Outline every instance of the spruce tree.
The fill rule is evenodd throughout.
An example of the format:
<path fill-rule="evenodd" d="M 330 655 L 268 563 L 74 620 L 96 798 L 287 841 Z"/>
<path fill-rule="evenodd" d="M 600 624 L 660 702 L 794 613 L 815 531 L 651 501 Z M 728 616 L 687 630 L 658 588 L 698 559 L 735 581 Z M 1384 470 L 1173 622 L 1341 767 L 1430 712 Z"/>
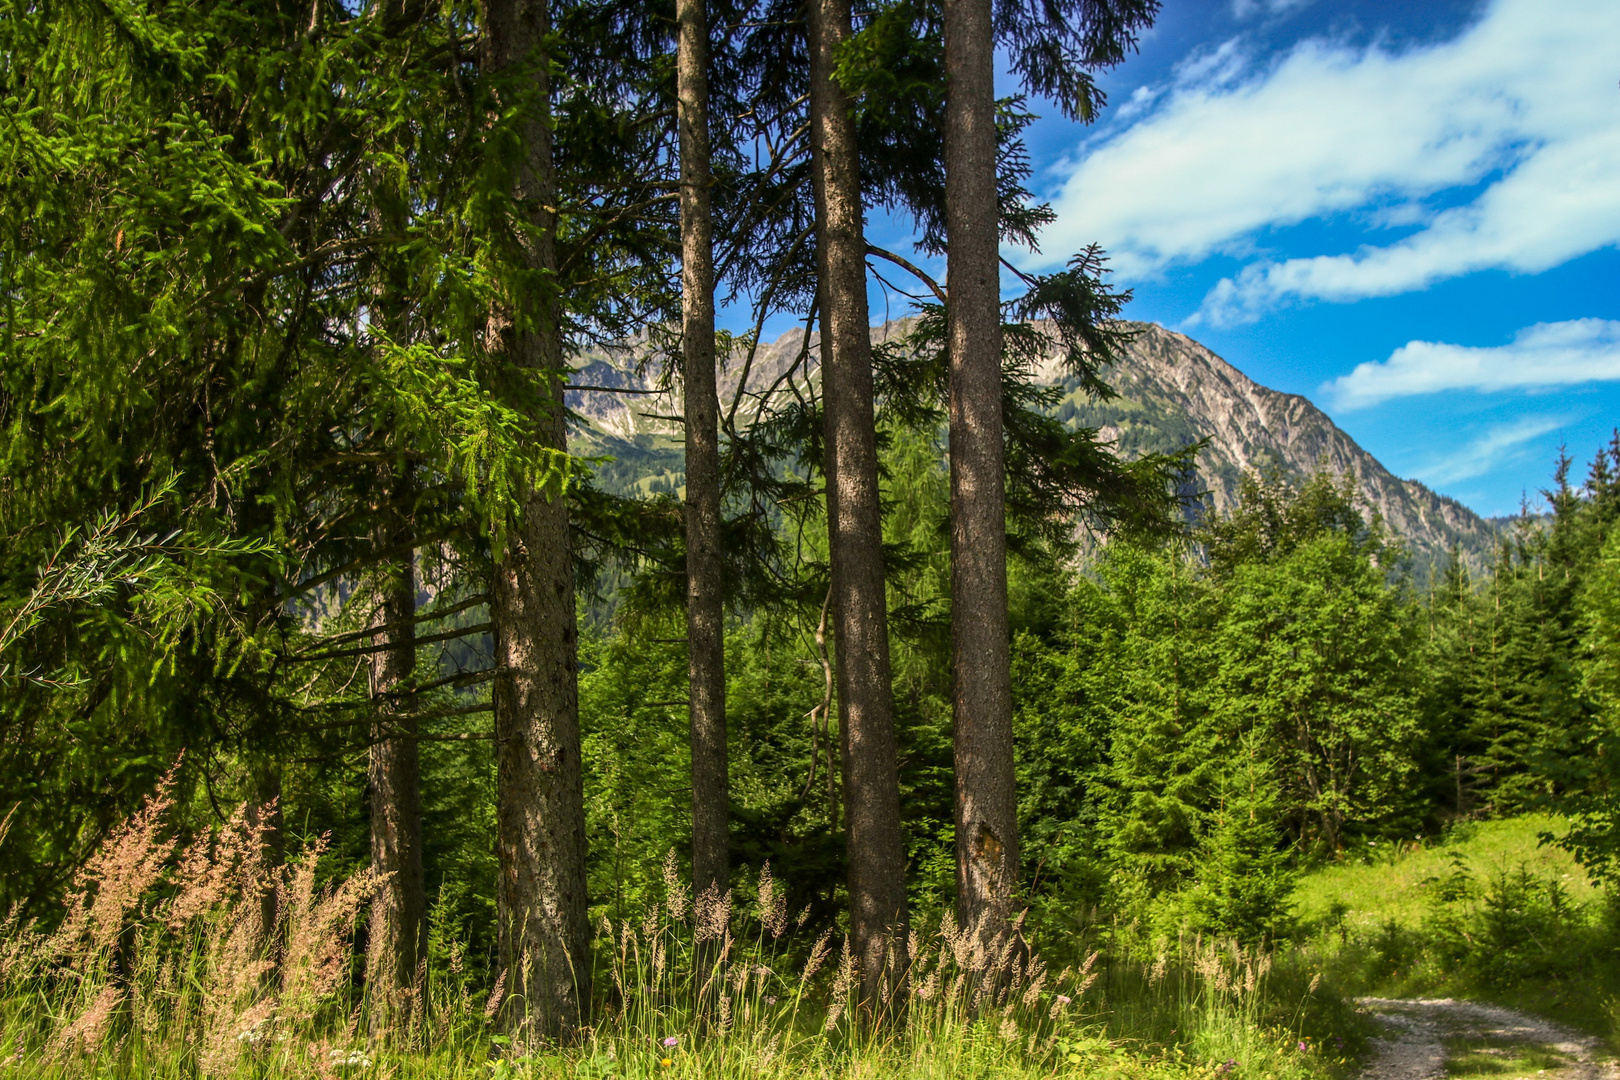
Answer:
<path fill-rule="evenodd" d="M 1572 785 L 1559 805 L 1575 819 L 1562 841 L 1594 875 L 1612 883 L 1620 874 L 1620 774 L 1614 763 L 1620 756 L 1620 526 L 1610 525 L 1609 534 L 1584 580 L 1580 603 L 1581 655 L 1580 664 L 1584 691 L 1594 705 L 1592 722 L 1580 733 L 1576 751 L 1586 763 L 1579 785 Z"/>
<path fill-rule="evenodd" d="M 950 376 L 950 442 L 952 497 L 952 654 L 956 785 L 957 917 L 964 926 L 993 935 L 1010 916 L 1019 863 L 1014 765 L 1006 568 L 1005 487 L 1002 412 L 999 226 L 985 208 L 997 205 L 993 18 L 990 0 L 945 0 L 943 25 L 947 89 L 945 127 L 945 188 Z"/>
<path fill-rule="evenodd" d="M 1453 547 L 1439 573 L 1432 578 L 1422 614 L 1420 666 L 1429 675 L 1418 683 L 1418 704 L 1424 735 L 1421 768 L 1434 812 L 1433 826 L 1470 817 L 1479 804 L 1479 748 L 1471 736 L 1470 701 L 1476 699 L 1479 669 L 1476 634 L 1484 616 L 1483 602 L 1459 551 Z"/>
<path fill-rule="evenodd" d="M 1089 119 L 1101 101 L 1089 70 L 1118 63 L 1157 11 L 1157 0 L 1090 0 L 1036 9 L 986 0 L 945 0 L 942 23 L 946 88 L 944 126 L 944 220 L 948 250 L 947 293 L 952 499 L 953 692 L 956 729 L 958 916 L 966 925 L 996 924 L 1009 917 L 1019 864 L 1014 776 L 1006 570 L 1005 487 L 1002 411 L 999 247 L 1003 224 L 985 208 L 999 206 L 994 51 L 998 41 L 1010 50 L 1014 69 L 1032 90 L 1055 97 L 1068 114 Z"/>
<path fill-rule="evenodd" d="M 874 1010 L 890 999 L 906 961 L 907 896 L 892 693 L 882 535 L 859 148 L 849 99 L 834 74 L 840 48 L 852 34 L 848 0 L 813 0 L 809 9 L 811 136 L 821 328 L 821 359 L 831 612 L 833 618 L 852 932 L 860 968 L 863 1003 Z"/>
<path fill-rule="evenodd" d="M 1242 738 L 1221 779 L 1213 820 L 1199 851 L 1197 883 L 1190 894 L 1190 906 L 1198 930 L 1233 938 L 1250 947 L 1276 938 L 1285 927 L 1297 876 L 1281 829 L 1275 767 L 1265 756 L 1267 742 L 1257 731 Z"/>
<path fill-rule="evenodd" d="M 724 897 L 730 889 L 728 753 L 726 731 L 721 481 L 715 339 L 712 188 L 709 125 L 709 25 L 705 0 L 676 0 L 676 53 L 681 203 L 681 370 L 683 375 L 686 491 L 685 523 L 687 644 L 689 653 L 689 701 L 692 759 L 692 860 L 694 888 Z"/>
<path fill-rule="evenodd" d="M 574 578 L 563 473 L 529 478 L 514 518 L 498 537 L 490 603 L 497 674 L 494 686 L 498 824 L 500 964 L 506 990 L 505 1025 L 515 1043 L 527 1047 L 574 1034 L 583 1019 L 590 997 L 589 933 L 585 881 L 584 794 L 579 732 Z M 553 158 L 550 59 L 544 51 L 552 20 L 547 0 L 489 0 L 481 7 L 481 71 L 509 123 L 489 143 L 512 215 L 503 280 L 489 319 L 486 341 L 504 377 L 525 393 L 536 416 L 532 436 L 540 447 L 561 456 L 565 451 L 563 327 L 557 288 L 557 186 Z"/>

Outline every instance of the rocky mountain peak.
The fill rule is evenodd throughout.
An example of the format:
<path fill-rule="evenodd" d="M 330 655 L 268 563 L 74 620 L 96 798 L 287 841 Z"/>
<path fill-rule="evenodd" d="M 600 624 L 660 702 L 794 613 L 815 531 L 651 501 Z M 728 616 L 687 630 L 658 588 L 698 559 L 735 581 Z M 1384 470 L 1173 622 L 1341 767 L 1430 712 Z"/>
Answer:
<path fill-rule="evenodd" d="M 1199 342 L 1156 324 L 1135 323 L 1136 339 L 1127 347 L 1124 359 L 1104 374 L 1120 395 L 1111 401 L 1093 403 L 1074 391 L 1059 409 L 1065 421 L 1095 427 L 1128 454 L 1173 450 L 1207 439 L 1198 456 L 1198 476 L 1219 512 L 1234 504 L 1245 471 L 1297 480 L 1324 469 L 1337 476 L 1351 476 L 1367 510 L 1379 513 L 1392 532 L 1404 540 L 1420 562 L 1433 562 L 1455 545 L 1476 569 L 1492 556 L 1497 530 L 1458 501 L 1437 494 L 1418 481 L 1398 479 L 1304 396 L 1274 391 L 1257 383 Z M 1062 382 L 1061 373 L 1054 368 L 1051 379 Z"/>
<path fill-rule="evenodd" d="M 1431 565 L 1455 545 L 1476 570 L 1490 560 L 1498 529 L 1455 500 L 1437 494 L 1417 481 L 1397 478 L 1304 396 L 1277 392 L 1259 384 L 1197 341 L 1153 323 L 1130 323 L 1136 333 L 1122 360 L 1104 374 L 1119 396 L 1105 402 L 1091 402 L 1062 368 L 1057 348 L 1047 356 L 1041 375 L 1066 392 L 1057 409 L 1064 422 L 1096 428 L 1128 455 L 1174 451 L 1203 440 L 1197 459 L 1198 481 L 1220 513 L 1235 504 L 1246 471 L 1297 481 L 1324 469 L 1337 476 L 1352 476 L 1367 511 L 1378 513 L 1422 565 Z M 636 391 L 632 394 L 572 391 L 567 400 L 580 420 L 579 438 L 620 459 L 615 482 L 654 491 L 680 488 L 680 393 L 652 348 L 645 341 L 621 350 L 597 350 L 577 356 L 574 383 Z M 737 402 L 739 418 L 748 418 L 762 398 L 819 381 L 815 337 L 796 329 L 756 349 L 751 363 L 735 356 L 719 380 L 722 413 Z M 874 327 L 874 338 L 886 339 L 906 331 L 906 322 Z"/>

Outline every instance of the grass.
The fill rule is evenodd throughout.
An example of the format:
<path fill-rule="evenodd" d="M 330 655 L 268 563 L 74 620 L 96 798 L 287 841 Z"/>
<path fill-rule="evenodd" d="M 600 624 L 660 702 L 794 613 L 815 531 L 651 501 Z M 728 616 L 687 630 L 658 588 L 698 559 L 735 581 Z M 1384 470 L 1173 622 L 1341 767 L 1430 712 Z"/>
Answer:
<path fill-rule="evenodd" d="M 1471 1036 L 1445 1040 L 1447 1075 L 1462 1080 L 1498 1080 L 1507 1076 L 1520 1080 L 1563 1068 L 1572 1062 L 1570 1057 L 1541 1044 L 1511 1041 L 1487 1037 Z"/>
<path fill-rule="evenodd" d="M 600 927 L 593 1015 L 575 1045 L 516 1057 L 498 1030 L 499 1004 L 486 976 L 464 969 L 452 941 L 446 961 L 425 972 L 408 1027 L 376 1036 L 353 943 L 372 886 L 365 875 L 318 886 L 319 847 L 279 871 L 263 865 L 260 839 L 240 811 L 228 827 L 181 847 L 165 822 L 169 796 L 162 790 L 85 865 L 60 927 L 0 924 L 0 1077 L 344 1077 L 637 1080 L 650 1077 L 862 1080 L 1338 1080 L 1354 1071 L 1366 1028 L 1346 994 L 1481 997 L 1611 1036 L 1620 1013 L 1620 940 L 1606 899 L 1565 853 L 1538 841 L 1563 823 L 1543 816 L 1474 824 L 1428 844 L 1393 847 L 1304 875 L 1296 894 L 1299 934 L 1275 951 L 1209 939 L 1145 940 L 1139 928 L 1054 944 L 1082 960 L 1058 972 L 1005 943 L 988 949 L 947 921 L 913 937 L 906 1023 L 877 1029 L 855 1022 L 854 968 L 830 930 L 801 943 L 765 872 L 747 900 L 692 899 L 670 861 L 662 901 L 640 924 Z M 1452 1046 L 1452 1076 L 1528 1078 L 1564 1062 L 1548 1048 L 1468 1038 Z M 728 961 L 717 984 L 693 963 L 722 940 Z M 265 932 L 257 895 L 274 890 L 280 922 Z"/>
<path fill-rule="evenodd" d="M 1346 993 L 1398 997 L 1443 996 L 1488 1001 L 1535 1014 L 1615 1042 L 1620 1035 L 1620 931 L 1612 901 L 1562 849 L 1540 842 L 1544 834 L 1559 835 L 1566 824 L 1558 817 L 1530 816 L 1467 824 L 1427 844 L 1389 845 L 1360 861 L 1327 866 L 1302 876 L 1296 895 L 1300 951 L 1318 957 L 1330 981 Z"/>
<path fill-rule="evenodd" d="M 861 1080 L 1330 1080 L 1348 1071 L 1358 1030 L 1352 1011 L 1308 966 L 1219 940 L 1159 942 L 1138 956 L 1122 945 L 1053 971 L 1003 932 L 990 943 L 945 921 L 912 937 L 905 1023 L 879 1028 L 855 1022 L 855 971 L 846 949 L 826 930 L 807 948 L 792 947 L 793 923 L 765 873 L 747 902 L 692 897 L 669 861 L 663 900 L 640 924 L 599 927 L 593 1014 L 574 1045 L 518 1056 L 498 1032 L 499 991 L 455 960 L 425 971 L 406 1024 L 374 1034 L 353 940 L 373 883 L 366 875 L 320 885 L 318 846 L 282 870 L 265 866 L 262 839 L 240 810 L 227 826 L 181 847 L 165 819 L 171 802 L 165 787 L 88 861 L 68 899 L 60 927 L 0 922 L 0 1077 L 83 1078 L 389 1078 L 638 1080 L 655 1077 Z M 266 932 L 258 896 L 267 888 L 276 895 L 276 925 Z M 712 956 L 718 941 L 724 965 L 700 968 L 693 957 Z"/>
<path fill-rule="evenodd" d="M 1406 928 L 1418 928 L 1429 912 L 1432 882 L 1450 872 L 1459 854 L 1478 872 L 1500 873 L 1524 866 L 1540 878 L 1560 880 L 1576 904 L 1598 901 L 1601 892 L 1566 850 L 1541 842 L 1541 835 L 1561 835 L 1568 826 L 1564 819 L 1548 815 L 1528 815 L 1505 819 L 1466 823 L 1427 843 L 1384 844 L 1370 850 L 1364 859 L 1328 865 L 1303 876 L 1294 897 L 1297 918 L 1310 931 L 1344 920 L 1354 927 L 1381 927 L 1391 920 Z"/>

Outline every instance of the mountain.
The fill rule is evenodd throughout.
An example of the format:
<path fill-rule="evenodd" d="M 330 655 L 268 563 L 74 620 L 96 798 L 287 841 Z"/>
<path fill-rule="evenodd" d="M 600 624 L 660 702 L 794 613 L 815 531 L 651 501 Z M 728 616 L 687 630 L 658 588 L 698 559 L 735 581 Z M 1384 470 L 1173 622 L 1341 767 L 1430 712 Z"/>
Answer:
<path fill-rule="evenodd" d="M 575 418 L 570 431 L 570 450 L 579 455 L 595 455 L 612 459 L 597 468 L 597 484 L 615 494 L 650 494 L 684 488 L 684 454 L 680 417 L 684 408 L 678 387 L 668 388 L 663 358 L 646 338 L 618 347 L 596 346 L 576 354 L 571 386 L 591 386 L 591 390 L 568 390 L 565 403 Z M 819 382 L 813 336 L 807 349 L 803 330 L 794 330 L 757 348 L 751 362 L 742 356 L 725 365 L 717 382 L 722 418 L 735 406 L 741 424 L 756 414 L 760 396 L 785 393 L 788 375 L 801 387 Z M 746 392 L 738 399 L 737 388 L 744 383 Z"/>
<path fill-rule="evenodd" d="M 1234 504 L 1244 472 L 1256 471 L 1297 480 L 1325 468 L 1336 476 L 1352 475 L 1364 506 L 1379 513 L 1393 533 L 1405 541 L 1418 565 L 1433 565 L 1454 545 L 1475 571 L 1492 559 L 1499 529 L 1456 500 L 1435 493 L 1420 482 L 1397 478 L 1305 397 L 1264 388 L 1200 343 L 1155 324 L 1136 323 L 1137 337 L 1126 350 L 1125 358 L 1104 376 L 1120 395 L 1109 402 L 1091 403 L 1054 366 L 1048 373 L 1051 382 L 1064 381 L 1069 392 L 1057 414 L 1067 422 L 1096 428 L 1128 455 L 1176 450 L 1203 439 L 1208 441 L 1198 456 L 1198 478 L 1220 513 Z"/>
<path fill-rule="evenodd" d="M 1409 548 L 1421 576 L 1455 545 L 1474 570 L 1490 561 L 1499 530 L 1455 500 L 1437 494 L 1417 481 L 1397 478 L 1305 397 L 1264 388 L 1198 342 L 1153 323 L 1130 323 L 1136 334 L 1120 362 L 1104 374 L 1119 396 L 1106 402 L 1090 402 L 1061 368 L 1058 349 L 1050 352 L 1042 376 L 1065 392 L 1056 414 L 1070 425 L 1095 427 L 1128 455 L 1177 450 L 1204 439 L 1197 461 L 1197 479 L 1219 513 L 1234 505 L 1244 473 L 1252 470 L 1296 480 L 1325 468 L 1337 476 L 1351 475 L 1366 509 L 1376 511 Z M 649 492 L 679 489 L 684 482 L 678 418 L 681 408 L 678 390 L 660 390 L 660 366 L 645 343 L 614 350 L 597 349 L 578 356 L 574 383 L 632 392 L 570 391 L 567 401 L 577 416 L 575 450 L 614 458 L 599 473 L 601 483 L 612 490 Z M 817 380 L 814 336 L 807 345 L 802 329 L 760 346 L 747 370 L 746 393 L 736 398 L 745 363 L 730 363 L 719 382 L 722 413 L 736 400 L 740 417 L 747 418 L 762 395 L 786 393 L 790 381 L 802 387 Z M 874 328 L 874 337 L 890 337 L 906 331 L 905 322 Z"/>

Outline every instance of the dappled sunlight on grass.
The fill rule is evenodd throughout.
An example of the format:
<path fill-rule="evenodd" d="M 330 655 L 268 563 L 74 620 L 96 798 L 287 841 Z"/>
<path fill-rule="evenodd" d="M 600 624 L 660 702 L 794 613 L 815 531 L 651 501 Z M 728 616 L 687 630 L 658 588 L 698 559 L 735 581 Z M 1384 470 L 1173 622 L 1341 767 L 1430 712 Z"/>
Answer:
<path fill-rule="evenodd" d="M 1464 852 L 1476 871 L 1499 872 L 1525 865 L 1540 877 L 1554 877 L 1565 883 L 1572 899 L 1578 903 L 1596 899 L 1601 893 L 1566 849 L 1541 843 L 1540 835 L 1561 836 L 1568 828 L 1564 818 L 1547 815 L 1527 815 L 1513 818 L 1465 823 L 1436 839 L 1370 846 L 1361 858 L 1350 857 L 1303 875 L 1295 895 L 1296 915 L 1307 928 L 1317 928 L 1326 922 L 1338 922 L 1340 905 L 1345 922 L 1358 926 L 1378 926 L 1393 918 L 1403 926 L 1417 926 L 1426 911 L 1430 881 L 1449 872 L 1455 852 Z"/>
<path fill-rule="evenodd" d="M 1526 1078 L 1565 1067 L 1573 1060 L 1567 1055 L 1538 1044 L 1474 1037 L 1450 1039 L 1446 1041 L 1448 1076 L 1464 1080 L 1496 1080 L 1507 1077 Z"/>

